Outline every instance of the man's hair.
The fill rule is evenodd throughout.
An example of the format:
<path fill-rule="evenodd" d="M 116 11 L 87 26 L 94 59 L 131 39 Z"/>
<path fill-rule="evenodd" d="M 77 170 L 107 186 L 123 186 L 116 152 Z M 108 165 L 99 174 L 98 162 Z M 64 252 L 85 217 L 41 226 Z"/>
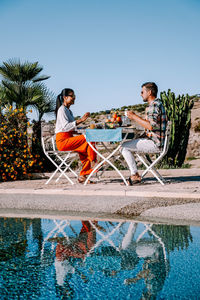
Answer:
<path fill-rule="evenodd" d="M 157 97 L 158 89 L 157 85 L 153 82 L 147 82 L 141 85 L 143 86 L 140 87 L 144 87 L 148 90 L 151 90 L 152 96 Z"/>

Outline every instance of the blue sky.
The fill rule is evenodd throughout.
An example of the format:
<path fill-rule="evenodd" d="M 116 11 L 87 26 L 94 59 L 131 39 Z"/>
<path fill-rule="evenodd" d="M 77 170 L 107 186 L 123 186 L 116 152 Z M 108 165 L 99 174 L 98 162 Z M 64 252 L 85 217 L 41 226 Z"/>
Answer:
<path fill-rule="evenodd" d="M 194 0 L 76 0 L 0 0 L 0 63 L 11 58 L 19 58 L 23 61 L 27 60 L 31 62 L 38 61 L 44 68 L 43 74 L 52 76 L 45 84 L 57 95 L 64 87 L 70 87 L 74 89 L 77 96 L 76 102 L 72 109 L 75 115 L 81 115 L 87 111 L 91 112 L 120 107 L 126 105 L 141 103 L 140 90 L 141 84 L 147 81 L 157 82 L 160 92 L 169 88 L 177 94 L 193 94 L 200 93 L 200 83 L 199 79 L 200 67 L 200 40 L 199 36 L 200 22 L 200 0 Z"/>

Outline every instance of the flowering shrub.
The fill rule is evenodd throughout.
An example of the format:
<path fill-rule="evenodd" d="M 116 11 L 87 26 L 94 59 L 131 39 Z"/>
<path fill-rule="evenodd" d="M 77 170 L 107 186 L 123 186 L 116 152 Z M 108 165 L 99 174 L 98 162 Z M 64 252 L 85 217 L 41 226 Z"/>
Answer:
<path fill-rule="evenodd" d="M 0 114 L 1 123 L 0 124 L 0 181 L 14 180 L 22 178 L 26 176 L 31 177 L 31 172 L 37 171 L 37 168 L 41 170 L 42 166 L 42 162 L 40 160 L 39 154 L 33 155 L 29 146 L 28 147 L 27 132 L 27 127 L 28 125 L 26 113 L 23 108 L 18 109 L 14 109 L 10 106 L 11 107 L 7 108 L 4 114 Z"/>

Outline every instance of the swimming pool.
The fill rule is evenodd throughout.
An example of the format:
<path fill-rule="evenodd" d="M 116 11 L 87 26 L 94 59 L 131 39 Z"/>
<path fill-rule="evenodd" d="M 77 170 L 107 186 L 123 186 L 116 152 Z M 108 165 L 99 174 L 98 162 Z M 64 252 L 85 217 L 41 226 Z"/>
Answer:
<path fill-rule="evenodd" d="M 200 227 L 147 224 L 128 221 L 109 221 L 57 219 L 42 219 L 0 218 L 0 291 L 1 299 L 141 299 L 199 299 L 200 289 Z"/>

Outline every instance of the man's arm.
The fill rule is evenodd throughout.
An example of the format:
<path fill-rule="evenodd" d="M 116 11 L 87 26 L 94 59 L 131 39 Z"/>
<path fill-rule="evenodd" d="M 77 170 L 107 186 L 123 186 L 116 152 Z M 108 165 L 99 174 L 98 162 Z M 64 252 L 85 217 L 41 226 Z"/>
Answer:
<path fill-rule="evenodd" d="M 127 117 L 132 120 L 134 121 L 144 128 L 148 130 L 152 130 L 152 127 L 149 121 L 142 118 L 133 112 L 131 111 L 127 111 Z"/>

